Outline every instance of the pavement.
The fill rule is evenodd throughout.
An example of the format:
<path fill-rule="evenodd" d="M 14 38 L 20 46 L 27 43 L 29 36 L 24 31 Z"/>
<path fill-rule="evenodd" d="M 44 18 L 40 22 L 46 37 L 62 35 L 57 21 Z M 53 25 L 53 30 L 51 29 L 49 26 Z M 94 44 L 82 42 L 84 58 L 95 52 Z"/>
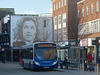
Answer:
<path fill-rule="evenodd" d="M 69 68 L 71 69 L 64 69 L 66 68 L 61 69 L 60 66 L 59 66 L 57 70 L 58 70 L 66 72 L 77 73 L 79 75 L 97 75 L 97 67 L 95 65 L 95 71 L 85 71 L 82 69 L 75 69 Z M 99 75 L 100 75 L 100 66 L 99 68 Z"/>
<path fill-rule="evenodd" d="M 97 75 L 97 71 L 96 69 L 97 67 L 95 65 L 95 71 L 84 71 L 81 69 L 70 69 L 72 68 L 68 69 L 64 69 L 66 68 L 61 69 L 59 65 L 58 68 L 56 70 L 63 72 L 69 72 L 73 74 L 80 75 Z M 6 68 L 7 68 L 11 67 L 8 65 L 12 65 L 12 68 L 16 68 L 18 69 L 19 66 L 20 68 L 19 62 L 6 62 L 5 65 L 6 63 Z M 4 69 L 3 65 L 4 65 L 0 60 L 0 69 L 1 71 L 3 67 Z M 99 75 L 100 75 L 100 66 L 99 68 Z M 16 67 L 15 66 L 16 64 Z M 15 70 L 16 70 L 17 69 L 15 69 Z"/>

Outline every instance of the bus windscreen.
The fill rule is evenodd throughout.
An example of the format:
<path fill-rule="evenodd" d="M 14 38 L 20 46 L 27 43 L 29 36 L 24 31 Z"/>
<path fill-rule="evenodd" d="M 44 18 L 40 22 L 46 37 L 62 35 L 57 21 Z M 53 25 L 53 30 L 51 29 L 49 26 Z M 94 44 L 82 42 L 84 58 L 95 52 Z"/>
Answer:
<path fill-rule="evenodd" d="M 55 47 L 39 47 L 35 49 L 34 52 L 34 56 L 35 54 L 34 58 L 37 60 L 56 60 L 57 58 L 57 52 Z"/>

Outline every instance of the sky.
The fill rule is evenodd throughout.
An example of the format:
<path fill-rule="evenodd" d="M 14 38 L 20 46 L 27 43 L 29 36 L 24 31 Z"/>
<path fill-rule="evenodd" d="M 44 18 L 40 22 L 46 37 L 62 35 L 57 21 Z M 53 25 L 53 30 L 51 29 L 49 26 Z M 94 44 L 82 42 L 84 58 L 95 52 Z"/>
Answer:
<path fill-rule="evenodd" d="M 15 12 L 15 14 L 35 14 L 48 13 L 52 13 L 52 0 L 0 0 L 0 8 L 14 8 Z"/>

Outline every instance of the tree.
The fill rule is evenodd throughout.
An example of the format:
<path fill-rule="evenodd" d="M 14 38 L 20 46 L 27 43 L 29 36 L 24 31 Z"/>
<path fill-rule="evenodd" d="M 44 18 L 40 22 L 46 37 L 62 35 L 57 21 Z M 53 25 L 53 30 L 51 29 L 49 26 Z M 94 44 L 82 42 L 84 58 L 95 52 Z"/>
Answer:
<path fill-rule="evenodd" d="M 80 40 L 81 40 L 87 37 L 86 35 L 88 34 L 87 30 L 88 32 L 88 25 L 87 25 L 83 22 L 87 21 L 83 18 L 79 18 L 77 12 L 76 13 L 71 15 L 71 20 L 69 21 L 68 32 L 70 33 L 69 36 L 70 37 L 69 40 L 74 39 L 76 43 L 77 46 L 80 42 Z M 81 20 L 81 25 L 80 23 Z M 81 13 L 81 11 L 79 12 Z M 75 16 L 75 14 L 76 14 L 76 15 Z M 81 15 L 82 14 L 80 14 L 80 15 Z"/>

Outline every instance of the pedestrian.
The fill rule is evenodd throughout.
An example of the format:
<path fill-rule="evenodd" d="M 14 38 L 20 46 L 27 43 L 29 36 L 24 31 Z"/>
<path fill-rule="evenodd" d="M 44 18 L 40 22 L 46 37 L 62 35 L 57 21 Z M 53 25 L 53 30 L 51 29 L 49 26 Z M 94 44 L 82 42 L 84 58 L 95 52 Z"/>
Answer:
<path fill-rule="evenodd" d="M 87 57 L 88 61 L 88 63 L 91 63 L 93 59 L 93 58 L 90 52 L 89 53 Z"/>
<path fill-rule="evenodd" d="M 86 72 L 87 68 L 87 62 L 88 61 L 84 60 L 84 69 Z"/>
<path fill-rule="evenodd" d="M 5 64 L 5 55 L 2 55 L 2 63 Z"/>
<path fill-rule="evenodd" d="M 68 66 L 66 57 L 65 56 L 63 63 L 63 64 L 68 70 Z"/>

